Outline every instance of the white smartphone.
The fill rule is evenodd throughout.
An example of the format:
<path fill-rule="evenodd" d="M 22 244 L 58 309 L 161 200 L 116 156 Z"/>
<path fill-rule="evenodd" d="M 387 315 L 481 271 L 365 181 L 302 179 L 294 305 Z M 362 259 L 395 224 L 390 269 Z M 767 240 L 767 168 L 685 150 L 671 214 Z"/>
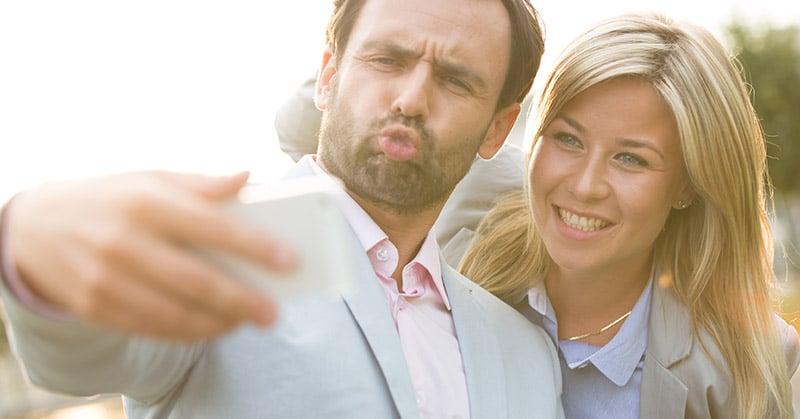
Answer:
<path fill-rule="evenodd" d="M 229 204 L 229 211 L 269 234 L 289 244 L 300 257 L 298 268 L 294 273 L 284 275 L 269 271 L 251 262 L 215 251 L 202 250 L 213 262 L 235 276 L 278 300 L 298 296 L 336 295 L 350 290 L 356 274 L 353 248 L 350 238 L 353 234 L 338 204 L 334 186 L 329 180 L 315 177 L 306 177 L 271 185 L 248 185 L 240 192 L 237 200 Z"/>

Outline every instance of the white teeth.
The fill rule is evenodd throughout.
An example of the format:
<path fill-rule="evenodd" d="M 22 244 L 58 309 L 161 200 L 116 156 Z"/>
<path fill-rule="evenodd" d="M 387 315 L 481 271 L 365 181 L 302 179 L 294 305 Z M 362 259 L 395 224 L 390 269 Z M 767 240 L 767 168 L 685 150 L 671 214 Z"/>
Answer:
<path fill-rule="evenodd" d="M 607 226 L 608 222 L 599 219 L 583 217 L 578 216 L 566 210 L 559 208 L 558 210 L 560 218 L 568 225 L 573 228 L 588 232 L 601 230 Z"/>

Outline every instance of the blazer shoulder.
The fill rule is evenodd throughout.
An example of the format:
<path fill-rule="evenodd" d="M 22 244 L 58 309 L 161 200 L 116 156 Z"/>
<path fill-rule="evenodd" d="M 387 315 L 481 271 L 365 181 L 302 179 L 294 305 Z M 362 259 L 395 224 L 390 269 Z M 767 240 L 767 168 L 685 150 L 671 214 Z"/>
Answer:
<path fill-rule="evenodd" d="M 515 418 L 530 417 L 563 417 L 561 402 L 562 381 L 558 355 L 552 342 L 544 330 L 531 322 L 515 309 L 447 266 L 443 270 L 443 275 L 450 299 L 457 331 L 461 325 L 462 334 L 458 334 L 463 356 L 475 359 L 477 354 L 493 373 L 485 375 L 497 383 L 489 386 L 497 392 L 500 381 L 506 383 L 503 392 L 508 402 L 508 415 L 503 417 Z M 532 394 L 531 389 L 536 389 Z"/>
<path fill-rule="evenodd" d="M 533 323 L 517 310 L 458 272 L 448 265 L 443 265 L 443 271 L 467 291 L 476 304 L 480 306 L 485 319 L 498 334 L 504 339 L 518 340 L 526 336 L 537 341 L 551 342 L 549 337 L 543 329 Z"/>
<path fill-rule="evenodd" d="M 733 380 L 727 363 L 719 348 L 704 327 L 700 326 L 697 335 L 693 334 L 687 308 L 670 296 L 661 302 L 670 302 L 660 307 L 664 310 L 651 311 L 651 320 L 645 359 L 646 366 L 642 380 L 642 412 L 668 411 L 673 407 L 665 401 L 669 400 L 684 406 L 686 417 L 728 417 L 735 412 L 735 401 L 733 397 Z M 661 329 L 653 325 L 667 325 Z"/>

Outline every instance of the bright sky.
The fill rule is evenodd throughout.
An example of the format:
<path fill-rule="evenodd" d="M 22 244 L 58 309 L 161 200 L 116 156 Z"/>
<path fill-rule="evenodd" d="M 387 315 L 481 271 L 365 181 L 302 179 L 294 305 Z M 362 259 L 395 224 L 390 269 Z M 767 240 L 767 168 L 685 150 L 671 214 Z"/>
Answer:
<path fill-rule="evenodd" d="M 316 70 L 323 41 L 324 28 L 330 8 L 328 0 L 257 1 L 251 0 L 228 1 L 146 0 L 134 2 L 113 2 L 102 0 L 9 0 L 0 3 L 0 203 L 17 191 L 46 181 L 129 170 L 156 168 L 191 172 L 228 173 L 249 169 L 255 181 L 272 181 L 292 163 L 279 149 L 273 127 L 274 112 L 298 84 Z M 795 0 L 729 0 L 706 2 L 696 0 L 583 2 L 556 0 L 533 0 L 547 25 L 547 50 L 543 63 L 543 73 L 567 40 L 598 19 L 625 11 L 654 10 L 705 25 L 721 36 L 721 27 L 737 15 L 747 22 L 771 22 L 778 25 L 800 24 L 800 4 Z"/>

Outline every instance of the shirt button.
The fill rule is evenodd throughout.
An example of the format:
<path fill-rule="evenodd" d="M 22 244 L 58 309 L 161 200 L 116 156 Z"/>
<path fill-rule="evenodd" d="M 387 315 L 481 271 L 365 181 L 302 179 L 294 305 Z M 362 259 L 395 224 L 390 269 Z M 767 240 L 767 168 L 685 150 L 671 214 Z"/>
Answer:
<path fill-rule="evenodd" d="M 389 258 L 389 252 L 386 248 L 381 248 L 377 250 L 376 255 L 377 260 L 384 262 L 388 260 Z"/>

